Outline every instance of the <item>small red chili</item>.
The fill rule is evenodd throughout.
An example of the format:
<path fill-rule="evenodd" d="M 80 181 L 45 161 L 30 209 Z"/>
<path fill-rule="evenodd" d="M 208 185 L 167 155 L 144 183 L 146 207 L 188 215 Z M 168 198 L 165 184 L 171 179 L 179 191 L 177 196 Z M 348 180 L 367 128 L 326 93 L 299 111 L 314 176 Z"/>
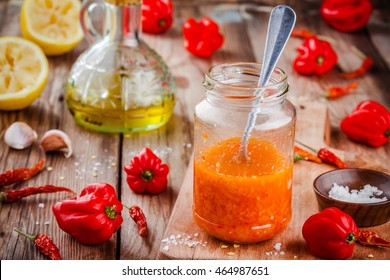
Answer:
<path fill-rule="evenodd" d="M 167 188 L 169 168 L 167 164 L 162 163 L 162 160 L 156 155 L 148 148 L 144 148 L 139 155 L 136 156 L 132 159 L 130 164 L 124 167 L 124 169 L 127 174 L 127 182 L 131 190 L 137 193 L 143 193 L 147 192 L 153 194 L 157 194 L 162 192 Z"/>
<path fill-rule="evenodd" d="M 351 79 L 356 78 L 361 76 L 369 70 L 373 65 L 374 64 L 372 58 L 366 55 L 354 46 L 351 48 L 354 53 L 355 53 L 362 59 L 362 63 L 361 63 L 360 67 L 351 72 L 346 73 L 342 73 L 341 76 L 346 79 Z"/>
<path fill-rule="evenodd" d="M 21 199 L 25 197 L 37 194 L 46 193 L 67 192 L 74 193 L 74 191 L 68 188 L 64 187 L 49 185 L 43 185 L 45 186 L 30 187 L 22 188 L 24 189 L 12 190 L 4 191 L 0 192 L 0 203 L 10 203 Z"/>
<path fill-rule="evenodd" d="M 45 159 L 42 159 L 35 165 L 31 168 L 19 168 L 11 170 L 5 171 L 4 173 L 0 174 L 0 187 L 9 185 L 20 182 L 29 180 L 30 179 L 41 171 L 44 167 L 45 163 Z"/>
<path fill-rule="evenodd" d="M 312 36 L 305 39 L 303 43 L 297 48 L 299 55 L 294 59 L 293 66 L 294 70 L 301 74 L 306 75 L 322 75 L 328 72 L 337 64 L 338 58 L 336 53 L 330 43 L 326 41 L 322 40 L 315 36 Z"/>
<path fill-rule="evenodd" d="M 318 158 L 319 158 L 325 163 L 331 164 L 339 168 L 346 168 L 347 166 L 341 159 L 332 152 L 329 150 L 325 148 L 321 148 L 318 150 L 315 149 L 303 143 L 296 140 L 296 142 L 305 147 L 311 150 L 315 153 L 317 154 Z"/>
<path fill-rule="evenodd" d="M 359 83 L 358 82 L 354 82 L 345 86 L 335 86 L 328 88 L 328 89 L 325 93 L 326 98 L 331 99 L 335 99 L 339 97 L 344 96 L 350 93 L 356 89 L 359 85 Z"/>
<path fill-rule="evenodd" d="M 43 234 L 39 234 L 35 236 L 31 235 L 28 234 L 17 229 L 13 230 L 26 237 L 32 241 L 37 249 L 46 256 L 53 260 L 62 260 L 59 249 L 58 248 L 53 241 L 49 236 Z"/>
<path fill-rule="evenodd" d="M 379 236 L 380 235 L 375 232 L 370 230 L 360 230 L 359 235 L 358 239 L 357 237 L 357 242 L 362 245 L 369 246 L 375 246 L 386 247 L 390 247 L 390 241 L 384 239 Z"/>
<path fill-rule="evenodd" d="M 358 227 L 352 217 L 339 209 L 334 207 L 330 207 L 309 217 L 304 223 L 302 227 L 302 234 L 305 240 L 309 250 L 312 254 L 320 258 L 327 259 L 346 259 L 352 256 L 356 240 L 359 235 Z"/>
<path fill-rule="evenodd" d="M 198 22 L 192 18 L 188 18 L 183 24 L 184 47 L 191 53 L 199 57 L 206 58 L 211 57 L 213 53 L 217 50 L 222 47 L 224 40 L 223 35 L 219 31 L 219 27 L 217 23 L 210 18 L 204 17 Z"/>
<path fill-rule="evenodd" d="M 141 237 L 146 237 L 148 233 L 147 224 L 146 218 L 142 210 L 139 206 L 135 205 L 129 208 L 129 214 L 130 216 L 137 225 L 138 227 L 138 232 Z"/>
<path fill-rule="evenodd" d="M 318 163 L 322 163 L 322 161 L 320 158 L 313 154 L 297 146 L 294 146 L 294 161 L 303 160 L 305 160 L 310 161 Z"/>

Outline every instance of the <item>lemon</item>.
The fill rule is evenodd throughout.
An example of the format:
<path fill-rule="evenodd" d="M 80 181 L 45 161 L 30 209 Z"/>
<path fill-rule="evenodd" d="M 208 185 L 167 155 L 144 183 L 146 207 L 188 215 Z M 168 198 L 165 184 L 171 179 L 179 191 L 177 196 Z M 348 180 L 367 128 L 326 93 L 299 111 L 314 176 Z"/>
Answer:
<path fill-rule="evenodd" d="M 80 15 L 81 5 L 79 0 L 24 0 L 21 10 L 20 21 L 22 36 L 32 41 L 39 45 L 47 55 L 58 55 L 66 53 L 73 49 L 83 38 L 83 32 L 80 23 Z"/>
<path fill-rule="evenodd" d="M 0 110 L 16 110 L 25 108 L 33 103 L 41 94 L 46 84 L 48 78 L 49 66 L 47 58 L 39 46 L 34 43 L 20 37 L 0 37 Z"/>

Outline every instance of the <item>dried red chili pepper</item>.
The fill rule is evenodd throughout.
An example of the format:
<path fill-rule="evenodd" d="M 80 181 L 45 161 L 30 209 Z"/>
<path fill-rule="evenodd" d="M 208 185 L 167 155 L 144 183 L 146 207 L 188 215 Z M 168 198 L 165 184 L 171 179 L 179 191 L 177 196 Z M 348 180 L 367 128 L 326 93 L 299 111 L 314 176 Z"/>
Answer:
<path fill-rule="evenodd" d="M 147 224 L 146 218 L 142 210 L 139 206 L 135 205 L 129 208 L 129 212 L 130 216 L 136 223 L 138 227 L 138 232 L 141 237 L 146 237 L 148 233 Z"/>
<path fill-rule="evenodd" d="M 310 37 L 315 36 L 315 34 L 310 31 L 306 29 L 294 29 L 291 34 L 292 37 L 297 37 L 299 38 L 306 39 Z"/>
<path fill-rule="evenodd" d="M 64 187 L 49 185 L 45 185 L 43 186 L 32 187 L 28 187 L 21 189 L 15 190 L 11 190 L 0 192 L 0 203 L 10 203 L 21 199 L 25 197 L 37 194 L 47 193 L 66 192 L 74 193 L 74 191 L 68 188 Z"/>
<path fill-rule="evenodd" d="M 340 31 L 351 31 L 359 29 L 367 24 L 371 15 L 373 7 L 370 0 L 324 0 L 322 4 L 320 9 L 321 15 L 325 22 L 334 28 Z"/>
<path fill-rule="evenodd" d="M 143 0 L 142 5 L 142 31 L 146 33 L 151 33 L 153 34 L 162 33 L 168 30 L 171 26 L 173 22 L 173 5 L 171 0 Z"/>
<path fill-rule="evenodd" d="M 318 150 L 315 149 L 303 143 L 296 140 L 296 142 L 305 147 L 316 153 L 319 158 L 325 163 L 331 164 L 339 168 L 346 168 L 347 166 L 343 161 L 332 152 L 329 150 L 325 148 L 321 148 Z"/>
<path fill-rule="evenodd" d="M 304 223 L 302 227 L 302 234 L 307 244 L 309 251 L 314 255 L 320 258 L 329 259 L 346 259 L 352 256 L 356 240 L 359 235 L 358 227 L 352 217 L 348 214 L 335 207 L 330 207 L 309 217 Z"/>
<path fill-rule="evenodd" d="M 341 75 L 343 78 L 350 79 L 356 78 L 361 76 L 369 70 L 373 66 L 373 62 L 372 58 L 366 55 L 360 51 L 360 50 L 353 46 L 352 49 L 358 56 L 362 58 L 362 63 L 360 66 L 360 67 L 353 71 L 348 73 L 342 73 Z"/>
<path fill-rule="evenodd" d="M 19 168 L 11 170 L 5 171 L 4 173 L 0 174 L 0 187 L 9 185 L 20 182 L 29 180 L 31 178 L 40 172 L 44 167 L 45 163 L 45 159 L 42 159 L 35 165 L 31 168 Z"/>
<path fill-rule="evenodd" d="M 169 168 L 167 164 L 163 164 L 161 159 L 156 156 L 149 148 L 144 148 L 139 155 L 135 156 L 131 161 L 130 165 L 124 166 L 124 169 L 127 174 L 127 182 L 131 190 L 137 193 L 141 193 L 148 192 L 153 194 L 157 194 L 162 192 L 167 188 Z"/>
<path fill-rule="evenodd" d="M 367 100 L 358 104 L 356 108 L 349 114 L 343 118 L 340 124 L 341 130 L 352 140 L 369 145 L 373 147 L 378 147 L 384 145 L 390 141 L 390 112 L 381 104 L 372 100 Z"/>
<path fill-rule="evenodd" d="M 39 234 L 35 236 L 31 235 L 28 234 L 17 229 L 13 230 L 31 240 L 39 251 L 48 257 L 53 260 L 62 260 L 59 249 L 53 241 L 49 236 L 43 234 Z"/>
<path fill-rule="evenodd" d="M 213 53 L 217 50 L 222 47 L 224 41 L 224 37 L 219 31 L 219 27 L 217 23 L 210 18 L 204 17 L 198 22 L 192 18 L 188 18 L 183 24 L 184 47 L 191 53 L 195 55 L 200 57 L 205 58 L 211 57 Z"/>
<path fill-rule="evenodd" d="M 64 200 L 56 203 L 52 209 L 57 222 L 60 228 L 72 236 L 81 243 L 89 245 L 94 244 L 99 244 L 108 241 L 111 237 L 119 228 L 123 221 L 121 214 L 123 207 L 120 201 L 117 199 L 114 187 L 108 184 L 102 183 L 93 183 L 88 185 L 83 189 L 78 197 Z"/>
<path fill-rule="evenodd" d="M 376 232 L 369 230 L 360 230 L 359 235 L 357 239 L 357 242 L 362 245 L 371 246 L 377 246 L 386 247 L 390 247 L 390 241 L 384 239 L 379 236 Z"/>
<path fill-rule="evenodd" d="M 336 53 L 330 43 L 326 41 L 322 40 L 315 36 L 310 37 L 305 39 L 303 43 L 296 50 L 300 53 L 296 58 L 293 63 L 293 68 L 299 73 L 305 75 L 320 75 L 324 74 L 328 72 L 336 65 L 338 58 Z"/>
<path fill-rule="evenodd" d="M 325 93 L 326 98 L 331 99 L 335 99 L 342 96 L 346 95 L 355 90 L 359 85 L 359 83 L 358 82 L 354 82 L 345 86 L 335 86 L 328 88 L 328 89 Z"/>
<path fill-rule="evenodd" d="M 305 160 L 310 161 L 318 163 L 322 163 L 322 161 L 320 158 L 313 154 L 297 146 L 294 146 L 294 161 L 303 160 Z"/>

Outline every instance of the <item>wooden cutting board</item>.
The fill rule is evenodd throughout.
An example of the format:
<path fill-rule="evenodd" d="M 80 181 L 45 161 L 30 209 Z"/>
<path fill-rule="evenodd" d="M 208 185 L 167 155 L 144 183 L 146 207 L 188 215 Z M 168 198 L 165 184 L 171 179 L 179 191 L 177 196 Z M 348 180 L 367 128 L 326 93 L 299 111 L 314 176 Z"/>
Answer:
<path fill-rule="evenodd" d="M 333 168 L 331 165 L 301 161 L 294 164 L 293 199 L 293 213 L 291 221 L 287 229 L 272 239 L 267 241 L 249 245 L 240 245 L 223 242 L 206 234 L 196 225 L 192 217 L 192 208 L 193 158 L 189 165 L 176 203 L 162 241 L 157 258 L 158 259 L 276 259 L 280 260 L 285 259 L 316 259 L 307 250 L 305 242 L 301 234 L 301 227 L 305 220 L 311 215 L 318 212 L 317 202 L 312 187 L 312 183 L 317 176 Z M 343 152 L 331 148 L 326 145 L 329 141 L 328 111 L 324 104 L 310 104 L 310 106 L 300 106 L 297 111 L 296 139 L 315 148 L 327 147 L 346 160 L 349 166 L 357 167 L 354 163 L 356 157 L 345 158 Z M 390 259 L 390 249 L 357 246 L 352 259 Z M 390 238 L 390 222 L 383 225 L 375 227 L 375 231 L 385 238 Z"/>

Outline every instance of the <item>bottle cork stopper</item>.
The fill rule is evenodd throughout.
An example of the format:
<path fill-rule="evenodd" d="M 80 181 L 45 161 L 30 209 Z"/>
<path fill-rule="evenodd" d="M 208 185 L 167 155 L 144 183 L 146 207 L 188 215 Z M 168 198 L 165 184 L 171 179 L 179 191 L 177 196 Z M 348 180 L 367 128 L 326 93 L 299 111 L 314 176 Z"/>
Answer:
<path fill-rule="evenodd" d="M 132 5 L 140 5 L 142 4 L 142 0 L 104 0 L 109 4 L 115 5 L 119 6 Z"/>

